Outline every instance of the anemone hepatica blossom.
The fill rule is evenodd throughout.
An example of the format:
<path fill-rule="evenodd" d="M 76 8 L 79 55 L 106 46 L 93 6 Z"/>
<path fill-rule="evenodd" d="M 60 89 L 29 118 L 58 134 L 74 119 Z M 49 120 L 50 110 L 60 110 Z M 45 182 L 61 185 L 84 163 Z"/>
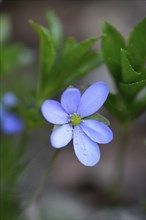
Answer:
<path fill-rule="evenodd" d="M 100 159 L 100 151 L 99 147 L 97 143 L 104 144 L 109 143 L 113 139 L 113 135 L 111 130 L 108 126 L 103 123 L 96 120 L 92 120 L 87 116 L 90 116 L 99 110 L 99 109 L 104 103 L 107 98 L 109 90 L 107 84 L 103 82 L 96 82 L 89 87 L 81 96 L 79 89 L 75 88 L 67 88 L 63 93 L 61 97 L 60 103 L 54 100 L 48 100 L 44 101 L 41 107 L 42 113 L 46 120 L 53 124 L 58 125 L 53 131 L 50 138 L 51 145 L 56 148 L 61 148 L 65 146 L 73 139 L 73 144 L 75 153 L 80 162 L 86 166 L 94 166 Z"/>
<path fill-rule="evenodd" d="M 14 94 L 10 92 L 6 93 L 2 96 L 2 97 L 0 105 L 0 126 L 2 133 L 7 134 L 15 134 L 21 132 L 24 128 L 24 124 L 23 120 L 19 118 L 16 114 L 12 112 L 12 109 L 18 104 L 18 100 Z"/>

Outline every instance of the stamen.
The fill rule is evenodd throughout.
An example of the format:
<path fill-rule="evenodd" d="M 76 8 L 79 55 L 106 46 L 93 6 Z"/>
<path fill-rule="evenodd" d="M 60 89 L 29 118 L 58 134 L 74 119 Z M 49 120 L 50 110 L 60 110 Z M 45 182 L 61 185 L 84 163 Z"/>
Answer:
<path fill-rule="evenodd" d="M 81 115 L 79 115 L 75 113 L 71 115 L 70 114 L 70 119 L 72 126 L 76 126 L 80 124 L 82 120 L 80 116 Z"/>

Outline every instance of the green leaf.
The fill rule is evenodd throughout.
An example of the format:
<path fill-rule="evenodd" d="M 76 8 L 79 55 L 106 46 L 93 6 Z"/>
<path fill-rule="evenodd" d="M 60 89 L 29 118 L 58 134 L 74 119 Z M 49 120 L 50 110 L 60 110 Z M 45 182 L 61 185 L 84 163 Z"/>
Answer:
<path fill-rule="evenodd" d="M 0 66 L 1 66 L 0 70 L 0 74 L 7 74 L 12 72 L 19 64 L 19 56 L 21 52 L 21 49 L 19 45 L 8 45 L 10 46 L 5 46 L 1 47 L 1 53 L 2 51 L 0 58 Z"/>
<path fill-rule="evenodd" d="M 73 68 L 80 63 L 80 61 L 83 57 L 83 56 L 87 54 L 91 48 L 95 43 L 97 40 L 97 38 L 90 38 L 88 39 L 83 41 L 79 43 L 75 42 L 73 39 L 69 39 L 69 40 L 65 46 L 65 50 L 64 48 L 61 58 L 61 68 L 63 68 L 65 67 L 72 70 L 72 68 Z"/>
<path fill-rule="evenodd" d="M 41 58 L 40 65 L 40 82 L 38 95 L 37 100 L 38 105 L 40 105 L 42 101 L 46 98 L 50 98 L 55 95 L 60 91 L 73 82 L 73 81 L 78 79 L 91 71 L 99 66 L 103 62 L 102 55 L 92 50 L 91 49 L 97 40 L 97 38 L 90 38 L 83 41 L 79 43 L 74 40 L 73 38 L 69 38 L 62 46 L 62 48 L 57 47 L 57 42 L 61 41 L 62 35 L 58 27 L 59 23 L 55 15 L 49 12 L 48 17 L 49 26 L 49 30 L 39 25 L 32 21 L 30 21 L 31 24 L 38 33 L 39 34 L 41 50 L 40 48 L 40 60 Z M 55 30 L 59 31 L 57 35 Z M 54 27 L 56 24 L 56 28 Z"/>
<path fill-rule="evenodd" d="M 122 81 L 125 83 L 131 83 L 136 82 L 140 79 L 141 73 L 136 72 L 132 67 L 130 64 L 129 60 L 128 59 L 128 52 L 125 50 L 121 49 L 121 57 L 122 73 Z"/>
<path fill-rule="evenodd" d="M 73 37 L 70 37 L 65 41 L 64 46 L 62 49 L 62 53 L 60 53 L 64 56 L 68 54 L 69 52 L 69 50 L 70 52 L 72 48 L 73 49 L 77 44 L 77 43 Z"/>
<path fill-rule="evenodd" d="M 142 99 L 135 101 L 136 102 L 132 103 L 131 108 L 131 119 L 133 119 L 137 118 L 140 114 L 144 112 L 146 108 L 146 94 L 145 96 L 141 98 Z"/>
<path fill-rule="evenodd" d="M 49 24 L 48 28 L 51 34 L 53 39 L 54 39 L 56 46 L 56 47 L 60 48 L 63 42 L 63 29 L 61 24 L 59 20 L 55 15 L 53 11 L 49 11 L 47 12 L 47 16 L 48 26 Z"/>
<path fill-rule="evenodd" d="M 96 52 L 92 52 L 90 53 L 89 53 L 85 56 L 83 58 L 80 62 L 78 68 L 74 70 L 74 73 L 73 73 L 66 78 L 65 82 L 68 83 L 69 83 L 77 78 L 80 79 L 78 78 L 82 77 L 88 73 L 92 72 L 95 69 L 102 64 L 103 64 L 103 59 L 100 53 Z"/>
<path fill-rule="evenodd" d="M 110 124 L 109 120 L 107 119 L 103 116 L 98 113 L 96 113 L 92 115 L 85 118 L 83 119 L 88 120 L 96 120 L 105 124 L 109 126 Z"/>
<path fill-rule="evenodd" d="M 128 84 L 120 83 L 121 94 L 122 93 L 126 99 L 129 99 L 134 98 L 141 89 L 145 87 L 143 86 L 146 86 L 146 80 L 142 80 L 137 82 L 131 83 L 126 83 Z"/>
<path fill-rule="evenodd" d="M 43 88 L 43 92 L 40 97 L 39 95 L 39 101 L 38 99 L 39 105 L 46 98 L 52 97 L 53 96 L 70 84 L 75 80 L 76 80 L 85 75 L 102 64 L 103 60 L 101 54 L 99 54 L 91 50 L 92 45 L 98 40 L 95 38 L 91 38 L 78 43 L 72 38 L 69 38 L 65 43 L 63 48 L 62 49 L 61 53 L 58 53 L 56 57 L 55 62 L 51 71 L 51 78 L 48 83 L 49 86 Z"/>
<path fill-rule="evenodd" d="M 97 54 L 94 56 L 88 57 L 88 63 L 85 58 L 84 61 L 80 62 L 79 66 L 74 69 L 75 70 L 65 71 L 66 75 L 62 73 L 62 78 L 61 80 L 61 75 L 60 73 L 60 77 L 56 77 L 56 81 L 55 78 L 49 85 L 49 87 L 45 90 L 43 95 L 43 99 L 47 97 L 47 98 L 50 97 L 54 96 L 56 94 L 67 86 L 72 83 L 77 79 L 79 79 L 92 71 L 102 64 L 102 60 L 100 56 Z M 55 87 L 54 85 L 55 83 Z M 68 74 L 69 73 L 71 74 Z"/>
<path fill-rule="evenodd" d="M 141 79 L 146 79 L 146 70 L 145 66 L 142 70 L 142 74 Z"/>
<path fill-rule="evenodd" d="M 27 65 L 32 62 L 34 57 L 32 51 L 28 49 L 24 46 L 22 44 L 16 43 L 15 44 L 7 45 L 5 45 L 1 46 L 0 66 L 0 73 L 1 75 L 13 73 L 12 72 L 21 66 L 26 65 Z"/>
<path fill-rule="evenodd" d="M 57 69 L 60 70 L 64 71 L 64 72 L 67 77 L 72 74 L 70 73 L 79 69 L 77 68 L 80 67 L 80 63 L 84 60 L 86 59 L 84 58 L 88 55 L 89 51 L 93 45 L 98 40 L 95 38 L 91 38 L 89 39 L 88 39 L 79 43 L 73 43 L 73 41 L 71 42 L 70 47 L 69 46 L 67 51 L 65 47 L 65 51 L 63 51 L 63 53 L 60 62 L 61 60 L 60 64 Z"/>
<path fill-rule="evenodd" d="M 39 84 L 40 82 L 39 88 L 39 92 L 46 85 L 51 78 L 51 70 L 53 65 L 55 61 L 55 53 L 56 51 L 54 41 L 49 31 L 43 27 L 34 22 L 35 21 L 30 20 L 29 22 L 37 32 L 39 34 L 40 42 L 40 77 Z"/>
<path fill-rule="evenodd" d="M 116 82 L 120 79 L 121 79 L 121 52 L 121 48 L 125 48 L 125 43 L 124 39 L 120 33 L 111 25 L 106 22 L 103 22 L 102 25 L 102 50 L 105 61 L 106 64 L 114 78 Z"/>
<path fill-rule="evenodd" d="M 119 94 L 111 94 L 111 92 L 108 96 L 108 98 L 105 103 L 104 105 L 107 109 L 110 112 L 122 123 L 124 123 L 129 120 L 130 116 L 129 117 L 130 112 L 123 99 Z"/>
<path fill-rule="evenodd" d="M 128 43 L 128 48 L 127 48 L 130 54 L 130 61 L 133 67 L 138 71 L 140 71 L 146 61 L 146 47 L 145 49 L 146 43 L 146 18 L 144 18 L 133 30 L 130 35 Z"/>
<path fill-rule="evenodd" d="M 53 73 L 52 80 L 56 87 L 61 87 L 61 82 L 63 87 L 70 83 L 74 82 L 73 81 L 81 76 L 85 75 L 88 71 L 99 66 L 97 54 L 96 56 L 94 52 L 92 53 L 90 49 L 96 41 L 98 39 L 92 38 L 81 42 L 80 44 L 76 42 L 72 39 L 67 40 L 63 49 L 52 71 Z M 89 62 L 90 68 L 87 69 L 88 62 L 87 58 L 89 58 Z M 95 58 L 96 60 L 96 65 L 95 62 Z"/>

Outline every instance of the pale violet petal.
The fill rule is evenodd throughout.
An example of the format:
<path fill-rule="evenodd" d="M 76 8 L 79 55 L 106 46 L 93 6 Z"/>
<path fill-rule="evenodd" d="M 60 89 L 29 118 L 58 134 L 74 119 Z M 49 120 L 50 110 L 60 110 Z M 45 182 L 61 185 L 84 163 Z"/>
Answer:
<path fill-rule="evenodd" d="M 76 113 L 80 100 L 81 95 L 79 89 L 75 88 L 69 88 L 65 90 L 61 97 L 61 104 L 66 111 L 67 112 L 70 114 Z"/>
<path fill-rule="evenodd" d="M 106 125 L 104 123 L 93 120 L 83 120 L 80 125 L 82 129 L 89 138 L 93 140 L 93 141 L 101 144 L 105 144 L 111 142 L 113 138 L 113 134 L 110 128 Z"/>
<path fill-rule="evenodd" d="M 48 100 L 44 101 L 41 107 L 41 111 L 46 120 L 53 124 L 64 124 L 68 122 L 69 115 L 68 117 L 68 115 L 63 108 L 59 102 L 54 100 Z"/>
<path fill-rule="evenodd" d="M 80 162 L 86 166 L 92 166 L 96 165 L 99 160 L 100 160 L 100 150 L 98 144 L 94 142 L 84 133 L 80 127 L 81 126 L 76 126 L 75 128 L 74 126 L 74 131 L 73 140 L 74 150 L 76 155 Z"/>
<path fill-rule="evenodd" d="M 65 146 L 71 141 L 72 137 L 72 126 L 69 124 L 64 124 L 66 125 L 62 125 L 54 130 L 51 135 L 50 139 L 51 143 L 52 146 L 56 148 L 61 148 Z"/>
<path fill-rule="evenodd" d="M 107 98 L 108 94 L 109 91 L 108 86 L 105 82 L 97 82 L 93 84 L 83 93 L 77 112 L 81 117 L 85 117 L 91 115 L 97 111 L 104 103 Z"/>

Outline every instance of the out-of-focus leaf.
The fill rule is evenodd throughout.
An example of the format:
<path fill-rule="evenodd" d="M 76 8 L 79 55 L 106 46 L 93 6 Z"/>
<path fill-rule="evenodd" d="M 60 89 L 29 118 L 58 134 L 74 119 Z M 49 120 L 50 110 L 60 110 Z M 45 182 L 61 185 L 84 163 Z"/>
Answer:
<path fill-rule="evenodd" d="M 11 145 L 6 143 L 2 143 L 0 150 L 0 156 L 1 164 L 3 168 L 2 172 L 0 172 L 0 177 L 1 186 L 3 186 L 7 188 L 12 187 L 14 186 L 16 179 L 19 173 L 21 168 L 22 168 L 19 163 L 20 159 L 20 157 L 22 149 L 20 146 L 11 146 Z"/>
<path fill-rule="evenodd" d="M 96 113 L 90 116 L 85 118 L 87 120 L 96 120 L 105 124 L 109 126 L 110 124 L 109 120 L 107 119 L 103 116 L 98 113 Z"/>
<path fill-rule="evenodd" d="M 144 80 L 142 80 L 137 82 L 124 84 L 125 83 L 120 83 L 120 86 L 121 92 L 124 96 L 125 98 L 130 99 L 135 97 L 133 96 L 136 96 L 139 91 L 144 88 L 145 85 L 146 87 L 146 79 Z"/>
<path fill-rule="evenodd" d="M 45 84 L 49 82 L 49 80 L 51 80 L 52 75 L 50 74 L 51 72 L 52 67 L 55 61 L 55 51 L 56 53 L 55 47 L 54 40 L 53 40 L 51 35 L 49 31 L 45 28 L 41 26 L 34 22 L 34 21 L 31 20 L 29 21 L 32 26 L 37 32 L 39 36 L 40 44 L 40 71 L 39 88 L 39 92 L 45 85 Z"/>
<path fill-rule="evenodd" d="M 1 14 L 0 17 L 0 44 L 3 44 L 8 43 L 6 42 L 10 39 L 11 33 L 12 29 L 11 31 L 11 23 L 10 18 L 9 16 L 5 14 Z"/>
<path fill-rule="evenodd" d="M 128 119 L 129 121 L 129 110 L 122 98 L 119 94 L 111 94 L 111 92 L 108 96 L 108 98 L 105 103 L 106 104 L 104 104 L 107 109 L 116 117 L 117 117 L 118 120 L 123 123 L 127 121 Z"/>
<path fill-rule="evenodd" d="M 14 44 L 1 46 L 0 66 L 0 73 L 1 75 L 5 74 L 9 74 L 13 72 L 15 69 L 20 67 L 21 66 L 30 64 L 30 62 L 32 62 L 34 58 L 34 55 L 31 50 L 28 49 L 21 44 L 17 43 L 18 44 Z"/>
<path fill-rule="evenodd" d="M 48 11 L 47 14 L 47 20 L 49 25 L 48 28 L 49 29 L 53 39 L 54 39 L 56 46 L 56 47 L 60 48 L 61 44 L 62 46 L 63 40 L 63 29 L 61 24 L 59 20 L 55 15 L 53 11 Z"/>
<path fill-rule="evenodd" d="M 139 100 L 134 102 L 133 104 L 132 102 L 131 109 L 131 119 L 135 119 L 137 117 L 146 109 L 146 94 L 144 97 Z"/>
<path fill-rule="evenodd" d="M 22 171 L 24 165 L 22 161 L 22 155 L 24 155 L 24 148 L 21 146 L 16 142 L 9 137 L 5 138 L 2 138 L 2 141 L 0 149 L 0 159 L 1 163 L 0 170 L 0 198 L 0 215 L 1 219 L 6 220 L 8 219 L 17 220 L 19 215 L 20 215 L 20 204 L 18 200 L 18 196 L 16 188 L 16 184 L 18 180 L 19 176 Z"/>
<path fill-rule="evenodd" d="M 127 50 L 129 51 L 130 57 L 130 61 L 135 70 L 141 70 L 141 69 L 146 61 L 146 18 L 144 18 L 133 30 L 130 35 L 128 43 L 128 47 Z"/>
<path fill-rule="evenodd" d="M 125 49 L 125 43 L 124 39 L 120 33 L 111 25 L 106 22 L 103 22 L 102 25 L 102 29 L 103 33 L 102 38 L 102 50 L 105 61 L 106 64 L 109 69 L 110 72 L 113 76 L 116 82 L 120 80 L 118 79 L 121 79 L 121 48 Z"/>
<path fill-rule="evenodd" d="M 122 73 L 122 81 L 125 83 L 131 83 L 139 81 L 141 74 L 141 73 L 136 72 L 132 67 L 129 62 L 128 57 L 128 52 L 125 50 L 121 49 L 121 57 Z"/>
<path fill-rule="evenodd" d="M 0 74 L 5 74 L 9 73 L 13 71 L 13 69 L 15 69 L 19 63 L 19 55 L 21 52 L 20 46 L 18 45 L 11 45 L 9 46 L 1 47 L 0 65 L 1 66 L 0 70 Z"/>
<path fill-rule="evenodd" d="M 141 80 L 142 80 L 146 79 L 146 68 L 144 66 L 141 72 L 142 72 L 141 78 L 140 76 Z"/>
<path fill-rule="evenodd" d="M 69 37 L 64 43 L 64 45 L 62 49 L 62 52 L 61 53 L 63 57 L 67 55 L 71 49 L 72 47 L 72 49 L 76 46 L 77 42 L 76 41 L 73 37 Z"/>
<path fill-rule="evenodd" d="M 18 220 L 20 215 L 20 202 L 19 204 L 17 197 L 16 199 L 16 195 L 15 192 L 13 192 L 7 189 L 2 192 L 1 190 L 0 195 L 0 218 L 3 220 L 7 220 L 9 219 L 14 220 Z"/>

